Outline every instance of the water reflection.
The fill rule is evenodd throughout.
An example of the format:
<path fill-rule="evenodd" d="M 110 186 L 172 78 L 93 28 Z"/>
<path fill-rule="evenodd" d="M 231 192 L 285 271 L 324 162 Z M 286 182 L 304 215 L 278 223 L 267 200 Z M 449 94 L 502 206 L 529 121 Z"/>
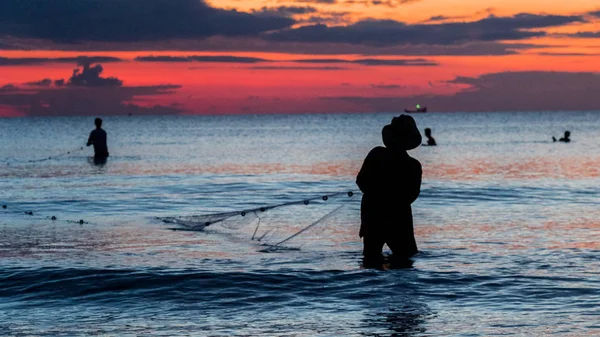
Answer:
<path fill-rule="evenodd" d="M 433 315 L 428 308 L 423 304 L 419 304 L 405 297 L 394 303 L 403 303 L 398 307 L 388 309 L 390 310 L 377 312 L 368 315 L 364 321 L 366 331 L 361 334 L 364 336 L 382 336 L 409 337 L 421 335 L 427 331 L 426 326 L 427 320 Z"/>
<path fill-rule="evenodd" d="M 106 165 L 108 157 L 98 157 L 94 156 L 96 157 L 89 157 L 88 160 L 89 164 L 94 166 L 103 167 Z"/>
<path fill-rule="evenodd" d="M 432 161 L 428 158 L 423 161 L 424 173 L 424 179 L 431 179 L 465 181 L 488 179 L 492 177 L 509 180 L 518 179 L 582 179 L 597 178 L 600 174 L 600 157 L 587 155 L 583 156 L 569 155 L 563 155 L 558 158 L 554 156 L 532 156 L 525 158 L 502 156 L 476 158 L 462 157 L 458 160 L 442 160 Z"/>
<path fill-rule="evenodd" d="M 382 258 L 377 257 L 363 258 L 361 267 L 364 269 L 392 270 L 397 269 L 405 269 L 412 268 L 414 261 L 410 259 L 406 258 L 395 258 L 392 254 L 391 256 L 381 257 Z"/>

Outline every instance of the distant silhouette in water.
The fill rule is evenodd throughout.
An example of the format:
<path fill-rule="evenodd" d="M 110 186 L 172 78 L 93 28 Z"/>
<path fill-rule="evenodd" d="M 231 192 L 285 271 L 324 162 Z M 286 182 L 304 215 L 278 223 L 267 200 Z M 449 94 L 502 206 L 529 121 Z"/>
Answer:
<path fill-rule="evenodd" d="M 435 146 L 437 145 L 435 140 L 432 136 L 431 134 L 431 130 L 430 128 L 426 128 L 425 131 L 425 135 L 428 139 L 427 144 L 429 146 Z"/>
<path fill-rule="evenodd" d="M 408 155 L 407 150 L 411 150 L 421 145 L 422 138 L 413 118 L 407 115 L 393 118 L 391 124 L 385 126 L 382 131 L 382 136 L 385 147 L 380 146 L 373 148 L 367 156 L 357 177 L 356 183 L 363 193 L 361 208 L 361 224 L 359 236 L 363 238 L 365 267 L 383 261 L 382 248 L 386 243 L 393 253 L 391 261 L 400 261 L 405 260 L 418 252 L 414 236 L 412 212 L 411 204 L 419 197 L 422 174 L 422 168 L 420 162 Z"/>
<path fill-rule="evenodd" d="M 94 161 L 105 162 L 109 154 L 107 147 L 107 135 L 105 131 L 101 128 L 102 124 L 102 120 L 100 118 L 96 118 L 95 121 L 96 129 L 91 132 L 87 142 L 87 146 L 93 145 L 95 154 L 94 155 Z"/>
<path fill-rule="evenodd" d="M 564 137 L 559 139 L 558 141 L 567 143 L 571 141 L 569 137 L 570 137 L 570 131 L 565 131 L 564 136 Z M 554 137 L 552 137 L 553 141 L 555 142 L 558 140 Z"/>

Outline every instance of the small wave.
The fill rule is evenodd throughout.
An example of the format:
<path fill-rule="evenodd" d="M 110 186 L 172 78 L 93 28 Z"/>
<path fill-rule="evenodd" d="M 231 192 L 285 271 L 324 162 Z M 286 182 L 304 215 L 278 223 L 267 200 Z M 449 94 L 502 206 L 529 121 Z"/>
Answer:
<path fill-rule="evenodd" d="M 335 271 L 294 270 L 238 272 L 222 272 L 162 269 L 155 268 L 143 270 L 107 269 L 40 268 L 35 269 L 9 268 L 0 271 L 0 277 L 3 281 L 0 296 L 5 303 L 28 303 L 34 305 L 44 298 L 43 305 L 53 302 L 102 302 L 169 301 L 177 303 L 204 303 L 211 306 L 234 307 L 262 306 L 267 302 L 274 306 L 283 306 L 300 298 L 306 301 L 351 301 L 368 299 L 380 301 L 395 295 L 400 288 L 403 295 L 428 300 L 454 300 L 461 297 L 465 303 L 485 302 L 489 305 L 490 299 L 498 300 L 498 306 L 507 306 L 506 299 L 534 304 L 539 302 L 582 297 L 599 298 L 600 292 L 591 285 L 581 288 L 581 280 L 574 277 L 545 277 L 510 274 L 503 276 L 468 274 L 456 272 L 430 272 L 411 269 L 384 272 L 375 270 Z"/>
<path fill-rule="evenodd" d="M 453 203 L 457 202 L 464 203 L 497 202 L 509 204 L 532 204 L 564 202 L 586 204 L 597 202 L 600 195 L 600 189 L 591 187 L 585 188 L 568 188 L 563 186 L 549 187 L 515 186 L 501 187 L 487 186 L 483 187 L 461 186 L 454 187 L 436 186 L 429 186 L 422 189 L 419 200 L 430 201 L 437 203 Z"/>
<path fill-rule="evenodd" d="M 0 290 L 0 297 L 7 301 L 18 301 L 37 300 L 43 297 L 47 301 L 114 301 L 120 299 L 130 300 L 135 299 L 184 302 L 205 302 L 214 305 L 230 305 L 230 301 L 235 300 L 247 304 L 267 301 L 275 303 L 288 301 L 295 296 L 352 296 L 355 290 L 375 285 L 377 281 L 371 278 L 374 272 L 319 272 L 315 271 L 297 272 L 220 272 L 182 270 L 178 271 L 166 270 L 87 269 L 86 269 L 40 268 L 42 269 L 10 269 L 0 272 L 0 276 L 3 280 L 3 286 Z"/>

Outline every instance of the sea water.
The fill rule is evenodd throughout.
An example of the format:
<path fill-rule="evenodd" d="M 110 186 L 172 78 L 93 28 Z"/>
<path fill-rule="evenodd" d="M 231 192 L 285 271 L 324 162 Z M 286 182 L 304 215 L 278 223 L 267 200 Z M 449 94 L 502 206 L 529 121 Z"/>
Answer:
<path fill-rule="evenodd" d="M 381 129 L 394 114 L 244 115 L 240 116 L 103 116 L 111 156 L 105 164 L 94 164 L 91 148 L 84 147 L 94 119 L 87 117 L 24 118 L 0 119 L 0 203 L 8 207 L 0 210 L 0 336 L 137 336 L 142 335 L 189 336 L 600 336 L 600 112 L 506 113 L 430 113 L 414 115 L 420 129 L 431 128 L 438 145 L 409 151 L 423 166 L 422 192 L 413 206 L 416 238 L 420 251 L 410 269 L 363 268 L 359 234 L 360 194 L 286 207 L 216 223 L 201 231 L 176 231 L 155 217 L 174 217 L 240 210 L 303 200 L 339 191 L 356 191 L 355 176 L 370 149 L 381 144 Z M 343 205 L 334 215 L 283 245 L 290 249 L 264 250 L 264 243 L 289 236 Z M 565 130 L 571 131 L 572 143 L 552 143 L 552 136 L 560 138 Z M 261 224 L 253 241 L 259 216 Z"/>

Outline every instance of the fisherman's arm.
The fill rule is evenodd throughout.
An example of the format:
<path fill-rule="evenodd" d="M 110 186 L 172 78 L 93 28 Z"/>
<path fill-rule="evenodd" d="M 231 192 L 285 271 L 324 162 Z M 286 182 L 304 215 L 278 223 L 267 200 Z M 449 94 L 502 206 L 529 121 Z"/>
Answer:
<path fill-rule="evenodd" d="M 422 181 L 422 167 L 420 163 L 415 160 L 411 169 L 411 173 L 407 179 L 404 184 L 403 198 L 406 203 L 411 204 L 417 199 L 420 194 L 420 189 Z"/>
<path fill-rule="evenodd" d="M 93 144 L 93 131 L 92 131 L 89 136 L 88 139 L 86 146 L 94 145 Z"/>
<path fill-rule="evenodd" d="M 378 147 L 370 151 L 364 161 L 360 171 L 357 176 L 356 184 L 363 193 L 368 193 L 374 189 L 376 184 L 376 178 L 377 172 L 375 172 L 375 168 L 380 148 Z"/>

